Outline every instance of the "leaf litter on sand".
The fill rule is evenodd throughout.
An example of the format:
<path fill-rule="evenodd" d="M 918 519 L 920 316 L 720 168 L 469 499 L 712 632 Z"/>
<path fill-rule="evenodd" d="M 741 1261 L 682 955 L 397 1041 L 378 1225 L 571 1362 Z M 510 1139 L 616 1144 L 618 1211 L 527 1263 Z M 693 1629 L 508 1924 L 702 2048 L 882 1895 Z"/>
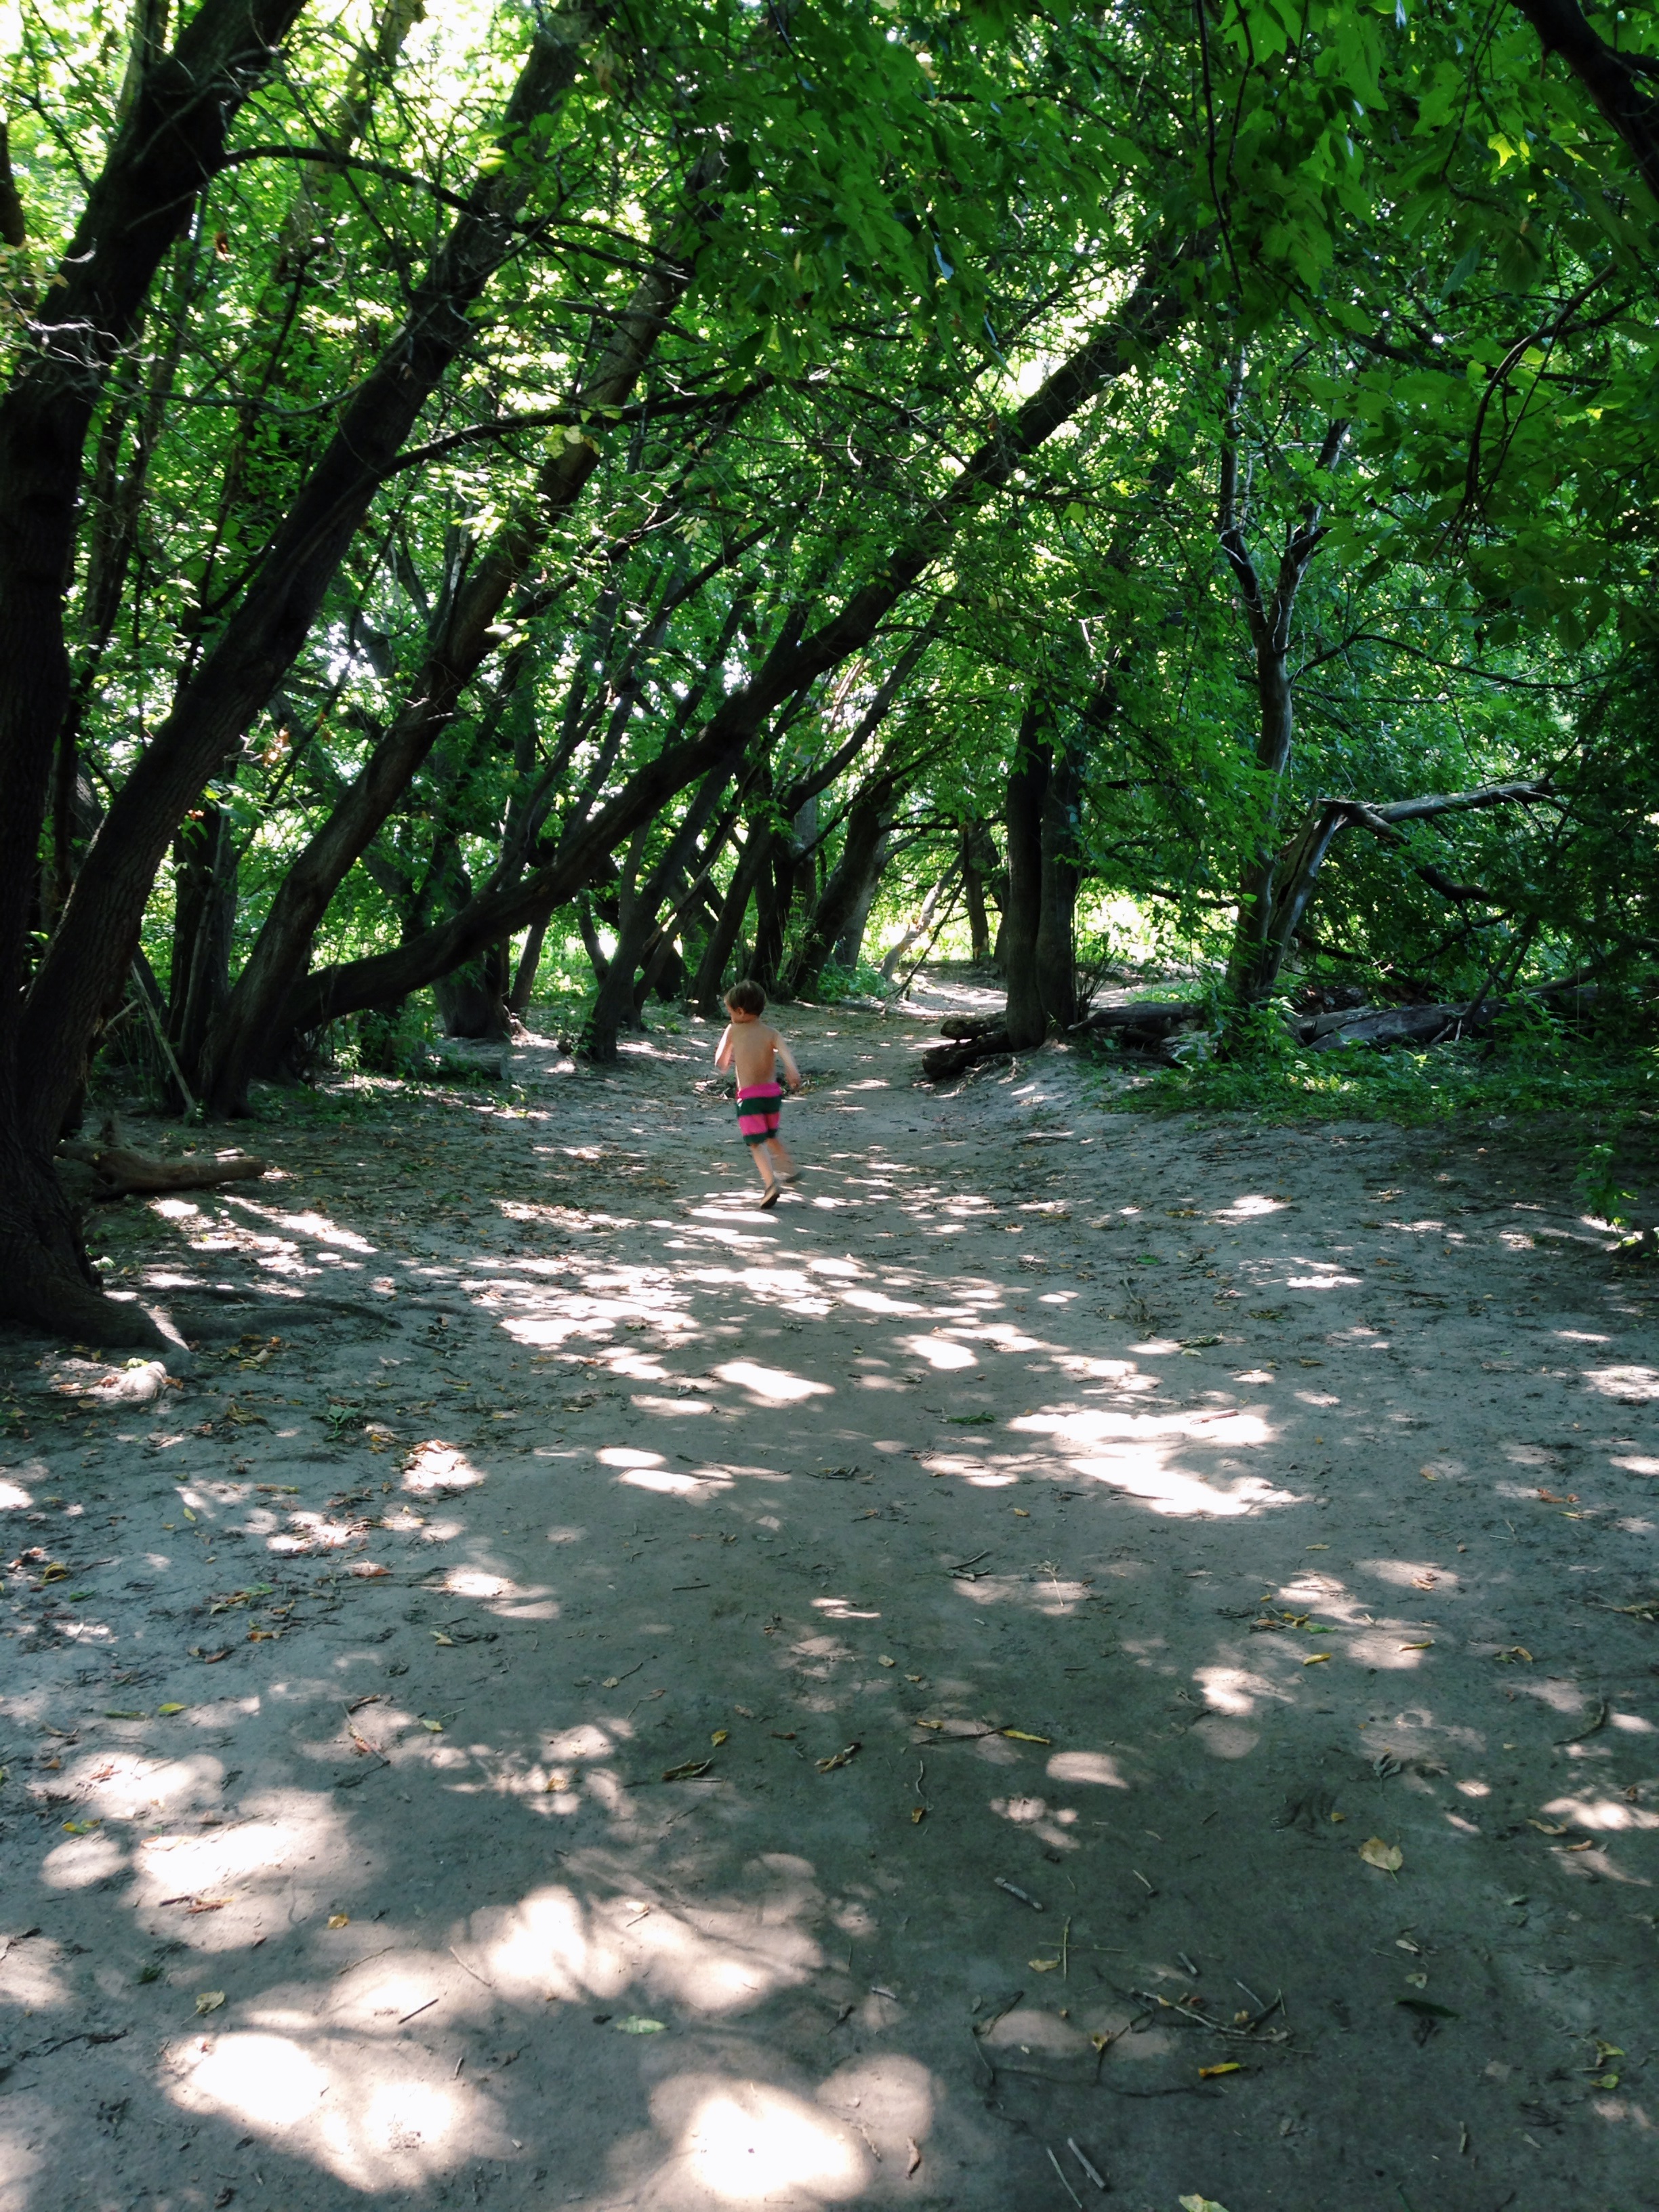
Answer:
<path fill-rule="evenodd" d="M 1358 1855 L 1364 1863 L 1384 1872 L 1396 1875 L 1403 1863 L 1403 1852 L 1400 1845 L 1389 1844 L 1380 1838 L 1370 1837 L 1358 1847 Z"/>

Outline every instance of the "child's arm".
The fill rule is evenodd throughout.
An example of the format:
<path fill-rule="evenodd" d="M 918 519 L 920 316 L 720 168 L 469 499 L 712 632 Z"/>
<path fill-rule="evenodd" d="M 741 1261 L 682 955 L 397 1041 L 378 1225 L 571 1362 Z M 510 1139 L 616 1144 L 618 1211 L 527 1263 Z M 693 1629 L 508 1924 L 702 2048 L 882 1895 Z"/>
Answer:
<path fill-rule="evenodd" d="M 733 1030 L 732 1025 L 727 1024 L 717 1048 L 714 1062 L 716 1069 L 723 1069 L 729 1064 L 732 1055 L 733 1042 Z"/>
<path fill-rule="evenodd" d="M 775 1050 L 786 1070 L 789 1085 L 792 1090 L 799 1090 L 801 1080 L 799 1068 L 787 1042 L 775 1032 L 774 1036 Z"/>

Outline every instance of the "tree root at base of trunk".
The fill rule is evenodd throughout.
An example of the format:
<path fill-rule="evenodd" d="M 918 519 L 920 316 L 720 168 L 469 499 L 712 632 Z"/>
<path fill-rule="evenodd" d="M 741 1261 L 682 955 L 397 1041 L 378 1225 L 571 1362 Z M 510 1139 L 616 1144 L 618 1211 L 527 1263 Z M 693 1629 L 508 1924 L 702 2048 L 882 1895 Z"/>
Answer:
<path fill-rule="evenodd" d="M 140 1348 L 164 1356 L 179 1372 L 192 1364 L 191 1351 L 167 1319 L 133 1300 L 111 1297 L 76 1277 L 48 1266 L 39 1249 L 20 1250 L 11 1239 L 0 1239 L 0 1322 L 33 1334 L 47 1335 L 100 1348 Z"/>
<path fill-rule="evenodd" d="M 923 1053 L 921 1065 L 923 1079 L 929 1081 L 947 1080 L 980 1060 L 1012 1054 L 1016 1048 L 1006 1027 L 986 1027 L 963 1039 L 932 1047 Z M 960 1028 L 960 1024 L 951 1024 L 951 1028 Z"/>

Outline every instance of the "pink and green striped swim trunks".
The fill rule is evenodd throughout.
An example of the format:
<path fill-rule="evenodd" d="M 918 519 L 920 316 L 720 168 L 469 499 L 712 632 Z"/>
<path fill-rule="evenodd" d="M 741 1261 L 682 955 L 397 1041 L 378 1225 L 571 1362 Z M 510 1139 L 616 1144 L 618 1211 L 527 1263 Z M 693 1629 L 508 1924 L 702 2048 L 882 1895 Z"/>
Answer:
<path fill-rule="evenodd" d="M 777 1136 L 784 1087 L 775 1081 L 738 1088 L 736 1103 L 740 1133 L 750 1146 L 761 1145 Z"/>

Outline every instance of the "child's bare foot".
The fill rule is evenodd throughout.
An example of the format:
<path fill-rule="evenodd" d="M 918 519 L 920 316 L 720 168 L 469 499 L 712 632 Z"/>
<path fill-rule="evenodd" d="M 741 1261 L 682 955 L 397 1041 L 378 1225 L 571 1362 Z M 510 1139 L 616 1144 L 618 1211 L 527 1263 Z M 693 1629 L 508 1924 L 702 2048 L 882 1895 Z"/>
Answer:
<path fill-rule="evenodd" d="M 760 1210 L 769 1210 L 775 1207 L 779 1200 L 780 1191 L 778 1183 L 775 1182 L 769 1185 L 759 1203 Z"/>

